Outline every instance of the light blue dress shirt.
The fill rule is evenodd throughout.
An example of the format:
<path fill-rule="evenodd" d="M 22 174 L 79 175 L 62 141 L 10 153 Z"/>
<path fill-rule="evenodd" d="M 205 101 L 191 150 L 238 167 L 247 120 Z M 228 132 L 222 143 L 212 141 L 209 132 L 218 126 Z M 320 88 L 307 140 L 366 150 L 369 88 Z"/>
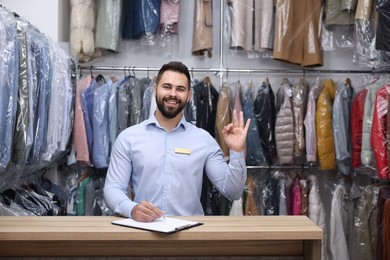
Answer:
<path fill-rule="evenodd" d="M 240 198 L 244 189 L 247 173 L 244 156 L 244 152 L 238 153 L 230 150 L 230 161 L 228 165 L 224 159 L 223 153 L 218 144 L 209 133 L 186 121 L 183 117 L 176 128 L 169 132 L 160 126 L 153 114 L 149 119 L 126 129 L 119 134 L 112 151 L 104 189 L 104 196 L 107 204 L 115 213 L 131 218 L 131 212 L 134 206 L 143 200 L 147 200 L 162 210 L 168 216 L 182 216 L 205 215 L 200 200 L 202 187 L 203 169 L 212 183 L 224 196 L 231 200 Z M 128 198 L 128 184 L 135 196 L 133 201 Z"/>

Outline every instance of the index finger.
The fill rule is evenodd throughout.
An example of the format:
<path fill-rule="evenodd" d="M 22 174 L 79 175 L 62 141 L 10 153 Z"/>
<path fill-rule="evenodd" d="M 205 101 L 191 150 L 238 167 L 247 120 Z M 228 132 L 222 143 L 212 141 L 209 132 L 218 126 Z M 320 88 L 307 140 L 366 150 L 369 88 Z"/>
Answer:
<path fill-rule="evenodd" d="M 163 216 L 164 214 L 165 213 L 158 208 L 159 207 L 154 206 L 151 202 L 147 201 L 145 202 L 147 202 L 145 206 L 146 208 L 150 210 L 154 213 L 159 217 Z"/>

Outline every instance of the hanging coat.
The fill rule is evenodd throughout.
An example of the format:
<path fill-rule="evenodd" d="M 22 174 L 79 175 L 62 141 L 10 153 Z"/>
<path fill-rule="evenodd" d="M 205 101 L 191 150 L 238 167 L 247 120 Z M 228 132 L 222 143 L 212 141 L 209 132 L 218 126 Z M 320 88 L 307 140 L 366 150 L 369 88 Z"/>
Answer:
<path fill-rule="evenodd" d="M 194 19 L 194 23 L 192 45 L 192 54 L 197 56 L 202 55 L 207 52 L 209 58 L 213 57 L 212 56 L 213 39 L 212 36 L 213 23 L 212 8 L 212 0 L 195 0 Z"/>
<path fill-rule="evenodd" d="M 387 117 L 388 101 L 387 97 L 390 92 L 390 84 L 387 84 L 378 90 L 376 94 L 376 98 L 372 120 L 371 137 L 370 141 L 373 149 L 375 160 L 377 168 L 377 174 L 380 179 L 389 180 L 388 162 L 387 158 L 386 139 Z"/>
<path fill-rule="evenodd" d="M 373 166 L 375 161 L 372 149 L 370 142 L 371 134 L 372 122 L 372 118 L 374 110 L 377 90 L 382 86 L 381 82 L 377 81 L 376 82 L 368 86 L 368 90 L 364 104 L 363 128 L 362 146 L 361 155 L 361 161 L 363 165 L 368 166 Z"/>
<path fill-rule="evenodd" d="M 363 122 L 364 108 L 364 104 L 367 93 L 367 88 L 365 88 L 358 92 L 355 97 L 353 101 L 352 108 L 352 115 L 351 119 L 352 137 L 352 164 L 353 168 L 357 168 L 357 167 L 361 166 L 361 156 L 362 142 Z"/>
<path fill-rule="evenodd" d="M 306 158 L 307 162 L 316 162 L 317 160 L 316 132 L 315 118 L 316 108 L 316 103 L 318 96 L 322 90 L 322 85 L 321 85 L 318 77 L 314 85 L 310 90 L 308 98 L 306 115 L 304 120 L 305 130 L 306 153 Z"/>
<path fill-rule="evenodd" d="M 229 105 L 229 88 L 227 84 L 228 83 L 223 83 L 222 88 L 221 88 L 219 93 L 219 97 L 217 101 L 216 114 L 216 139 L 219 145 L 220 145 L 225 157 L 229 157 L 229 149 L 224 140 L 222 137 L 222 128 L 231 122 L 231 113 Z"/>
<path fill-rule="evenodd" d="M 333 101 L 335 97 L 335 87 L 334 83 L 331 79 L 327 79 L 324 83 L 324 87 L 321 93 L 318 98 L 316 112 L 316 124 L 317 146 L 317 152 L 320 166 L 321 170 L 333 170 L 336 166 L 334 144 L 332 130 L 332 111 Z"/>
<path fill-rule="evenodd" d="M 270 166 L 272 163 L 274 158 L 276 158 L 275 135 L 275 97 L 271 87 L 268 81 L 265 81 L 258 90 L 256 98 L 253 104 L 253 108 L 259 136 L 263 152 L 267 162 Z"/>
<path fill-rule="evenodd" d="M 305 114 L 306 116 L 307 103 L 309 92 L 309 85 L 305 79 L 301 78 L 300 82 L 297 84 L 293 90 L 292 103 L 294 118 L 295 131 L 294 132 L 294 158 L 296 159 L 296 163 L 302 163 L 304 160 L 305 143 L 304 122 Z"/>
<path fill-rule="evenodd" d="M 275 140 L 278 160 L 280 164 L 293 164 L 294 136 L 294 120 L 292 107 L 291 102 L 292 91 L 291 86 L 288 80 L 284 79 L 278 91 L 277 95 L 279 99 L 277 103 L 281 105 L 276 117 L 275 128 Z M 279 100 L 283 100 L 282 102 Z"/>
<path fill-rule="evenodd" d="M 276 4 L 275 23 L 274 52 L 273 53 L 274 59 L 286 61 L 303 66 L 321 66 L 323 63 L 323 55 L 318 30 L 322 7 L 320 0 L 311 1 L 307 0 L 303 1 L 299 0 L 278 0 Z"/>
<path fill-rule="evenodd" d="M 353 91 L 352 87 L 348 79 L 346 83 L 340 87 L 339 91 L 337 92 L 333 106 L 333 113 L 332 117 L 333 129 L 333 134 L 335 146 L 335 150 L 337 165 L 339 170 L 345 175 L 350 175 L 352 170 L 352 155 L 351 124 L 350 122 Z"/>

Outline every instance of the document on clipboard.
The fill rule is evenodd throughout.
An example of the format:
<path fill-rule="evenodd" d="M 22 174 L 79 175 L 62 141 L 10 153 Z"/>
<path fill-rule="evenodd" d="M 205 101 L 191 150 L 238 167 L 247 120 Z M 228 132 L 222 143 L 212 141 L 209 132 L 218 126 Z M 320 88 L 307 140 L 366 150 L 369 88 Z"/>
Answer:
<path fill-rule="evenodd" d="M 179 219 L 167 217 L 164 218 L 158 219 L 152 222 L 140 222 L 133 220 L 135 219 L 128 218 L 112 221 L 112 224 L 128 227 L 151 231 L 154 231 L 168 234 L 198 226 L 204 224 L 200 222 Z"/>

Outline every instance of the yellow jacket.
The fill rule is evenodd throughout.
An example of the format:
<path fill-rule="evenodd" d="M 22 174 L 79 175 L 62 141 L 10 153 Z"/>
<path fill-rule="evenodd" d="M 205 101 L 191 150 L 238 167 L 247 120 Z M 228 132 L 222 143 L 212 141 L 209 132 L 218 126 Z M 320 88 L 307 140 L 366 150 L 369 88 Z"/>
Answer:
<path fill-rule="evenodd" d="M 317 153 L 320 166 L 321 170 L 331 170 L 335 169 L 336 165 L 334 143 L 333 139 L 332 124 L 332 113 L 333 101 L 335 97 L 336 88 L 334 83 L 331 79 L 327 79 L 324 83 L 324 87 L 318 98 L 316 108 L 316 118 L 315 116 L 316 124 L 317 148 Z"/>

